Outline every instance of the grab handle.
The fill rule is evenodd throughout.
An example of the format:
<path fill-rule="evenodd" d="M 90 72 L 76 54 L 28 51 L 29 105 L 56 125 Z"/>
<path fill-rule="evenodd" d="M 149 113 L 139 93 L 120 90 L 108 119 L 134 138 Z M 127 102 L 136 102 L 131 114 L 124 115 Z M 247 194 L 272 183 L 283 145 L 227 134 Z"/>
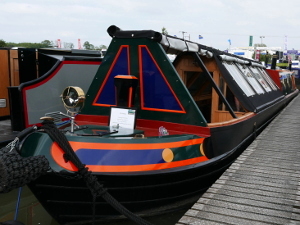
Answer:
<path fill-rule="evenodd" d="M 19 133 L 18 132 L 17 139 L 18 137 L 20 141 L 21 140 L 29 134 L 35 131 L 36 129 L 37 131 L 37 126 L 33 125 L 35 126 L 29 127 L 23 130 Z"/>

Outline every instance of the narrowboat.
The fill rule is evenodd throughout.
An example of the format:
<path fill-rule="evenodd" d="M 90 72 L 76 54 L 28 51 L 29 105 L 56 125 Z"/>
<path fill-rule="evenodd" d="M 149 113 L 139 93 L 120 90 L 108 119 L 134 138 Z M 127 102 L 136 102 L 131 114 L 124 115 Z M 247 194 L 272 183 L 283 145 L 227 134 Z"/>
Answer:
<path fill-rule="evenodd" d="M 259 62 L 234 55 L 190 41 L 170 36 L 151 30 L 122 30 L 116 26 L 111 26 L 106 30 L 112 39 L 100 66 L 92 78 L 86 79 L 84 70 L 71 70 L 68 75 L 77 74 L 75 83 L 60 76 L 53 82 L 47 77 L 34 83 L 25 84 L 18 89 L 24 114 L 25 127 L 37 126 L 41 128 L 29 134 L 21 144 L 20 151 L 23 157 L 43 155 L 47 158 L 51 169 L 45 174 L 28 184 L 34 194 L 49 213 L 61 224 L 75 224 L 123 218 L 123 214 L 103 197 L 103 192 L 107 192 L 119 203 L 131 212 L 142 217 L 153 216 L 185 208 L 194 203 L 214 182 L 263 129 L 299 92 L 294 83 L 285 87 L 289 91 L 284 91 L 264 67 Z M 91 193 L 91 184 L 78 173 L 83 169 L 92 176 L 95 182 L 103 186 L 101 193 Z M 64 147 L 46 131 L 48 123 L 52 125 L 70 146 Z M 175 60 L 171 62 L 169 54 L 175 56 Z M 73 151 L 72 157 L 65 148 Z M 61 81 L 67 85 L 61 89 Z"/>

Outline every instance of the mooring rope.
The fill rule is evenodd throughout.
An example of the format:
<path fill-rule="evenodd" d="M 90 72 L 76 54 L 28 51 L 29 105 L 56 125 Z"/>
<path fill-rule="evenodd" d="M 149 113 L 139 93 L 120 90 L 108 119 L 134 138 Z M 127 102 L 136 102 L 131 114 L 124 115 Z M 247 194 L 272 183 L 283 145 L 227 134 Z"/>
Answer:
<path fill-rule="evenodd" d="M 48 120 L 44 120 L 40 128 L 44 130 L 50 137 L 53 141 L 57 143 L 61 149 L 65 152 L 64 156 L 63 156 L 66 161 L 70 161 L 78 168 L 78 172 L 82 177 L 86 183 L 87 186 L 91 192 L 93 199 L 93 223 L 95 219 L 95 205 L 96 197 L 101 196 L 102 198 L 119 212 L 136 223 L 142 225 L 150 225 L 152 224 L 138 216 L 130 211 L 126 208 L 112 196 L 111 196 L 103 186 L 91 172 L 87 166 L 81 162 L 81 161 L 75 153 L 71 146 L 66 137 L 55 125 L 52 121 Z"/>
<path fill-rule="evenodd" d="M 20 156 L 15 147 L 11 148 L 5 147 L 0 150 L 0 193 L 7 193 L 15 189 L 23 186 L 35 180 L 42 175 L 46 173 L 49 169 L 49 163 L 45 156 L 41 155 L 28 157 L 24 158 Z"/>

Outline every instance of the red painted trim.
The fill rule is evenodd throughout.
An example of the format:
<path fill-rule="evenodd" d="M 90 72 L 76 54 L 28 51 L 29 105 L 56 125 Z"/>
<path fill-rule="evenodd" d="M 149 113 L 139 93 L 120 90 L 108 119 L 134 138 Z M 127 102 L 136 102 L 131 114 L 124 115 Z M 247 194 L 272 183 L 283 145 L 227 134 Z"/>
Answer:
<path fill-rule="evenodd" d="M 32 125 L 29 124 L 28 115 L 27 102 L 27 98 L 26 91 L 32 89 L 36 88 L 44 84 L 53 78 L 61 69 L 64 65 L 79 65 L 83 64 L 88 65 L 100 65 L 101 63 L 102 62 L 80 61 L 62 61 L 55 69 L 51 74 L 44 79 L 39 82 L 36 83 L 25 87 L 21 90 L 22 94 L 23 105 L 25 122 L 25 127 L 28 127 Z"/>
<path fill-rule="evenodd" d="M 168 131 L 170 135 L 179 134 L 192 134 L 197 135 L 201 137 L 210 137 L 211 133 L 210 134 L 210 129 L 209 127 L 205 127 L 185 124 L 181 124 L 162 121 L 155 120 L 137 119 L 136 124 L 136 129 L 140 130 L 144 130 L 146 136 L 158 136 L 158 130 L 160 126 L 164 126 Z M 108 123 L 109 116 L 87 115 L 80 114 L 76 116 L 76 122 L 80 125 L 89 124 L 98 125 L 102 125 L 106 126 Z"/>
<path fill-rule="evenodd" d="M 63 61 L 65 65 L 66 64 L 79 64 L 94 65 L 99 65 L 103 62 L 95 61 Z"/>
<path fill-rule="evenodd" d="M 96 103 L 96 102 L 100 95 L 103 89 L 104 88 L 109 77 L 123 49 L 123 48 L 127 48 L 128 67 L 128 73 L 129 75 L 131 70 L 130 67 L 130 58 L 129 49 L 129 45 L 121 45 L 115 57 L 113 62 L 110 67 L 100 88 L 92 104 L 92 105 L 97 106 L 101 106 L 108 107 L 115 106 L 117 105 L 112 105 L 102 104 Z"/>
<path fill-rule="evenodd" d="M 22 95 L 23 105 L 25 121 L 25 127 L 30 127 L 28 117 L 27 98 L 26 91 L 32 89 L 36 88 L 41 85 L 47 82 L 54 77 L 61 68 L 63 65 L 63 63 L 61 63 L 50 76 L 40 82 L 26 87 L 22 89 Z"/>
<path fill-rule="evenodd" d="M 76 117 L 76 122 L 77 122 L 81 124 L 91 124 L 104 125 L 102 124 L 108 125 L 108 122 L 109 116 L 97 115 L 92 115 L 78 114 Z"/>
<path fill-rule="evenodd" d="M 192 134 L 197 135 L 203 137 L 210 137 L 211 133 L 210 132 L 210 128 L 206 127 L 191 125 L 185 124 L 181 124 L 168 122 L 155 120 L 137 119 L 136 125 L 137 129 L 143 130 L 143 128 L 154 129 L 158 131 L 159 126 L 163 126 L 168 130 L 169 134 Z"/>
<path fill-rule="evenodd" d="M 138 52 L 139 50 L 139 54 L 138 58 L 139 58 L 140 83 L 141 109 L 143 110 L 160 111 L 165 112 L 182 113 L 186 113 L 185 109 L 184 108 L 174 92 L 164 74 L 160 68 L 152 54 L 149 49 L 148 46 L 144 45 L 139 45 Z M 171 110 L 154 108 L 150 108 L 144 107 L 144 99 L 143 80 L 143 70 L 142 61 L 143 63 L 142 54 L 142 48 L 145 48 L 153 61 L 155 64 L 161 75 L 165 81 L 173 95 L 180 107 L 181 107 L 182 111 L 175 110 Z"/>
<path fill-rule="evenodd" d="M 140 108 L 144 110 L 155 111 L 164 112 L 179 113 L 187 113 L 185 111 L 171 110 L 163 109 L 155 108 L 142 107 Z"/>

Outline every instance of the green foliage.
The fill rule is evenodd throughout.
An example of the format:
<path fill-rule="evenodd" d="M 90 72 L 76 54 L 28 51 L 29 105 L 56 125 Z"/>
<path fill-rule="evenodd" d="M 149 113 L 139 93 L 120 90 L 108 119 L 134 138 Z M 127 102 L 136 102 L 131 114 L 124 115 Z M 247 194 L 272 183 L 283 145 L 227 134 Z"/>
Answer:
<path fill-rule="evenodd" d="M 85 41 L 83 45 L 84 49 L 90 50 L 94 50 L 95 48 L 93 44 L 91 44 L 87 41 Z"/>
<path fill-rule="evenodd" d="M 260 55 L 260 60 L 261 62 L 265 62 L 265 64 L 271 63 L 271 55 L 267 54 L 265 55 Z"/>
<path fill-rule="evenodd" d="M 6 45 L 6 47 L 15 47 L 30 48 L 44 48 L 51 47 L 53 46 L 48 44 L 50 43 L 42 43 L 44 42 L 38 43 L 22 42 L 21 43 L 7 42 Z"/>
<path fill-rule="evenodd" d="M 96 49 L 100 50 L 103 49 L 107 49 L 107 46 L 105 45 L 101 45 Z"/>
<path fill-rule="evenodd" d="M 2 39 L 0 39 L 0 47 L 6 47 L 6 42 Z"/>
<path fill-rule="evenodd" d="M 259 56 L 259 61 L 261 62 L 265 62 L 265 65 L 270 64 L 272 61 L 272 54 L 271 56 L 268 52 L 267 54 L 263 54 L 265 55 L 261 54 Z M 252 58 L 255 59 L 255 53 L 253 53 Z"/>
<path fill-rule="evenodd" d="M 31 48 L 37 48 L 35 49 L 42 48 L 49 48 L 56 47 L 53 41 L 47 40 L 45 40 L 40 43 L 21 42 L 20 43 L 10 42 L 5 42 L 4 40 L 0 39 L 0 47 L 6 47 L 10 48 L 12 47 Z M 105 45 L 100 45 L 99 47 L 95 46 L 87 41 L 83 44 L 84 49 L 91 50 L 98 50 L 107 49 L 107 46 Z M 74 44 L 73 43 L 65 42 L 63 44 L 65 49 L 66 48 L 72 49 L 74 48 Z"/>
<path fill-rule="evenodd" d="M 168 35 L 168 32 L 166 28 L 164 26 L 162 29 L 162 34 Z"/>
<path fill-rule="evenodd" d="M 49 40 L 45 40 L 40 43 L 43 45 L 45 45 L 45 47 L 53 47 L 54 46 L 54 42 Z"/>

